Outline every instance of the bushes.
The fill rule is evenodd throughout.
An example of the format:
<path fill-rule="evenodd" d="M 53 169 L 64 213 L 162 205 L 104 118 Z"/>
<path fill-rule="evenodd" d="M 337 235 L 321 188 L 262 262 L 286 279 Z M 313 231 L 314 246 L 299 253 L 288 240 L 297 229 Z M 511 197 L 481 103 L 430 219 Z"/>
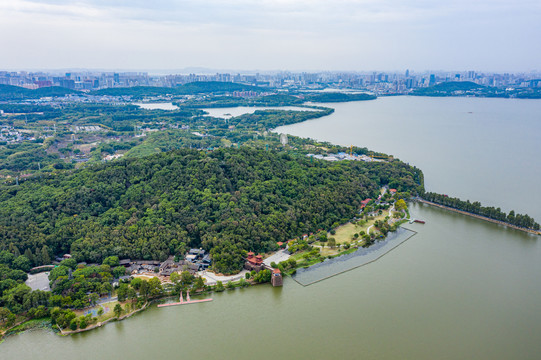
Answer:
<path fill-rule="evenodd" d="M 222 292 L 226 289 L 225 288 L 222 282 L 221 281 L 217 281 L 217 283 L 215 287 L 215 291 L 218 292 Z"/>
<path fill-rule="evenodd" d="M 70 310 L 63 310 L 58 307 L 54 307 L 50 312 L 51 318 L 51 322 L 54 326 L 55 324 L 64 329 L 71 325 L 73 320 L 75 320 L 76 316 L 74 312 Z M 77 322 L 75 321 L 75 330 L 77 327 Z"/>
<path fill-rule="evenodd" d="M 258 283 L 262 283 L 269 282 L 271 279 L 272 274 L 271 274 L 270 270 L 264 269 L 266 270 L 259 271 L 254 277 L 254 281 Z"/>

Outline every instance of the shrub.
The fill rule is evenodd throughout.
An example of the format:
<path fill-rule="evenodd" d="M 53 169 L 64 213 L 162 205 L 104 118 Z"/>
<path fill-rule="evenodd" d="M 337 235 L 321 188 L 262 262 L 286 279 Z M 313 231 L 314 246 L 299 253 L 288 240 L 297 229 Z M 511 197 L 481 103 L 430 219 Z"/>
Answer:
<path fill-rule="evenodd" d="M 83 318 L 85 317 L 81 318 L 79 325 L 80 328 L 83 329 L 87 327 L 88 325 L 85 318 Z"/>

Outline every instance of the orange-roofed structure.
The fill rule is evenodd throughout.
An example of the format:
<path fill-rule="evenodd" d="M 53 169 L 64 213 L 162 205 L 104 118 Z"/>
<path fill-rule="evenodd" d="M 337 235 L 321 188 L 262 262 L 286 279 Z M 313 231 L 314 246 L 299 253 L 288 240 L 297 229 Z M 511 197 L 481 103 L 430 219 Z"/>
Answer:
<path fill-rule="evenodd" d="M 274 268 L 272 272 L 271 281 L 272 286 L 276 287 L 277 286 L 282 286 L 283 284 L 283 279 L 281 273 L 281 272 L 278 268 Z"/>

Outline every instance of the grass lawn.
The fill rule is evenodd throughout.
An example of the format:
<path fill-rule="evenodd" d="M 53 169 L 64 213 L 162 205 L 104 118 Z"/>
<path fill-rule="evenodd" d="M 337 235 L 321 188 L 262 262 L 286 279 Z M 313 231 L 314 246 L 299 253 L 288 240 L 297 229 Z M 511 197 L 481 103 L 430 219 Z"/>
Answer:
<path fill-rule="evenodd" d="M 109 319 L 113 317 L 115 317 L 113 310 L 116 304 L 120 302 L 117 301 L 112 301 L 94 307 L 81 310 L 76 310 L 74 311 L 78 317 L 89 313 L 89 311 L 91 312 L 93 317 L 97 317 L 98 318 L 98 322 L 102 322 Z M 101 306 L 104 310 L 104 313 L 100 316 L 97 315 L 97 311 Z M 125 306 L 121 302 L 120 304 L 123 305 L 123 309 Z"/>
<path fill-rule="evenodd" d="M 384 220 L 388 213 L 383 211 L 383 214 L 379 216 L 372 218 L 367 221 L 360 221 L 361 225 L 357 225 L 350 222 L 343 225 L 335 229 L 336 233 L 335 235 L 327 234 L 328 237 L 334 237 L 336 241 L 336 244 L 343 244 L 347 242 L 351 242 L 354 234 L 362 231 L 366 232 L 369 226 L 373 225 L 377 220 Z"/>

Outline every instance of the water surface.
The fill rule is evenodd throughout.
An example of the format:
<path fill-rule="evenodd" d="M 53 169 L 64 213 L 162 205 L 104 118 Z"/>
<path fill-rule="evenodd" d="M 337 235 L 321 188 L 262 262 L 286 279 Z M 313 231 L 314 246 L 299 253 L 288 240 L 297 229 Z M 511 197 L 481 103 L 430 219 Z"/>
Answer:
<path fill-rule="evenodd" d="M 348 146 L 352 144 L 393 155 L 424 170 L 426 190 L 479 201 L 485 205 L 500 207 L 506 211 L 513 210 L 528 214 L 541 221 L 541 149 L 541 100 L 531 100 L 447 97 L 442 98 L 400 96 L 379 98 L 371 101 L 323 104 L 336 109 L 331 115 L 297 124 L 276 128 L 276 132 L 328 141 Z"/>
<path fill-rule="evenodd" d="M 255 106 L 251 107 L 241 106 L 242 107 L 218 108 L 206 108 L 200 109 L 208 113 L 208 116 L 223 118 L 229 118 L 246 114 L 251 114 L 259 110 L 281 110 L 286 111 L 290 110 L 299 111 L 319 111 L 316 109 L 301 107 L 290 106 L 274 107 L 269 107 Z"/>
<path fill-rule="evenodd" d="M 170 102 L 168 103 L 133 103 L 133 105 L 136 105 L 144 109 L 149 110 L 166 110 L 170 111 L 179 109 L 179 107 Z"/>

